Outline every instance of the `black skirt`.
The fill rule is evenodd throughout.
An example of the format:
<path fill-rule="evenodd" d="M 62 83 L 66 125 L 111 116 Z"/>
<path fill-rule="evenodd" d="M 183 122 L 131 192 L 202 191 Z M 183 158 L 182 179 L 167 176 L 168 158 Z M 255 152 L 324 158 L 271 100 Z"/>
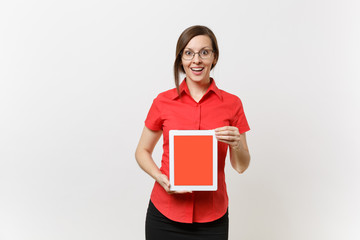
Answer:
<path fill-rule="evenodd" d="M 157 210 L 150 200 L 149 204 L 146 217 L 145 228 L 146 240 L 228 240 L 228 229 L 229 223 L 228 212 L 221 218 L 211 222 L 203 223 L 182 223 L 170 220 Z"/>

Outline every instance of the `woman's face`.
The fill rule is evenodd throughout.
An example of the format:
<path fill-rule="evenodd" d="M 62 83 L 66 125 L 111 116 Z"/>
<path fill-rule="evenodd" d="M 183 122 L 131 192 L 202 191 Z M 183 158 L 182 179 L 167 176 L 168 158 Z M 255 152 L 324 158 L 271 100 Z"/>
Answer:
<path fill-rule="evenodd" d="M 212 65 L 215 61 L 214 53 L 210 52 L 210 56 L 205 59 L 201 58 L 199 54 L 195 54 L 192 60 L 187 60 L 182 57 L 182 65 L 185 71 L 186 79 L 192 81 L 200 83 L 208 83 L 210 80 L 210 72 Z M 185 53 L 186 54 L 191 55 L 191 52 L 196 53 L 207 53 L 207 51 L 212 51 L 212 44 L 211 40 L 208 36 L 204 35 L 198 35 L 191 39 L 184 49 L 183 52 L 183 57 Z"/>

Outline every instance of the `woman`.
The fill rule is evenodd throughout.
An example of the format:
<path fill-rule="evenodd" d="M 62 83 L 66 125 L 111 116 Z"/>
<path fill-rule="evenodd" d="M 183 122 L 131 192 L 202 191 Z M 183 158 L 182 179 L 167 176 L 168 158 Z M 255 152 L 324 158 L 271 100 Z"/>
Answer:
<path fill-rule="evenodd" d="M 151 196 L 146 219 L 146 240 L 152 240 L 218 239 L 216 240 L 228 239 L 228 198 L 226 188 L 224 170 L 226 153 L 229 147 L 231 165 L 237 172 L 242 173 L 247 169 L 250 159 L 249 151 L 247 146 L 245 133 L 249 128 L 240 99 L 233 95 L 217 88 L 214 80 L 210 76 L 210 72 L 215 66 L 219 57 L 219 52 L 216 37 L 210 29 L 204 26 L 193 26 L 186 29 L 179 37 L 176 49 L 176 58 L 174 64 L 174 74 L 176 88 L 160 93 L 154 100 L 145 121 L 145 125 L 135 155 L 139 166 L 156 181 Z M 169 133 L 170 129 L 185 130 L 202 130 L 214 129 L 218 142 L 218 191 L 206 191 L 186 192 L 170 191 L 169 174 Z M 161 135 L 163 135 L 163 154 L 160 170 L 152 159 L 152 152 Z M 179 84 L 179 72 L 186 73 L 185 79 Z"/>

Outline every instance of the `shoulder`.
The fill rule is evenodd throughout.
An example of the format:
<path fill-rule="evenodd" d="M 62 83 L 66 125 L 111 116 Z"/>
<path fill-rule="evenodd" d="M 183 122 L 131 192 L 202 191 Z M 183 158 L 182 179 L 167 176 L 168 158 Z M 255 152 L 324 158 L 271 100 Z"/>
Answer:
<path fill-rule="evenodd" d="M 241 99 L 236 95 L 223 90 L 219 89 L 220 92 L 224 102 L 231 104 L 238 104 L 242 105 Z"/>
<path fill-rule="evenodd" d="M 170 89 L 165 91 L 158 94 L 157 97 L 153 100 L 156 101 L 167 101 L 172 100 L 178 96 L 176 88 L 172 88 L 174 89 Z"/>

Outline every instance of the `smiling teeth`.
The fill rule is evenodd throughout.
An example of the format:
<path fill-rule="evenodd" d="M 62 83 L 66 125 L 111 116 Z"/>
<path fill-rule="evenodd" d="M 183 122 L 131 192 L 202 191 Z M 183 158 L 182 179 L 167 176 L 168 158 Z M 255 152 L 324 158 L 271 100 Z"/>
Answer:
<path fill-rule="evenodd" d="M 191 69 L 196 71 L 200 71 L 204 68 L 191 68 Z"/>

